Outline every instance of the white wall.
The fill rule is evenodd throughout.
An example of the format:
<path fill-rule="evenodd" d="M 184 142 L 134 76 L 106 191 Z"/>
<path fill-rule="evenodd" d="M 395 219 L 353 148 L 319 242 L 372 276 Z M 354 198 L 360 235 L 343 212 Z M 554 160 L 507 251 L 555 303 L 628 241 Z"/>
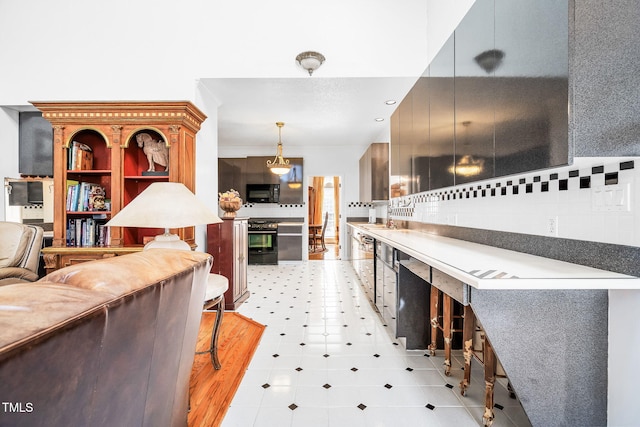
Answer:
<path fill-rule="evenodd" d="M 619 427 L 636 427 L 640 418 L 640 408 L 638 404 L 637 389 L 637 384 L 640 377 L 640 366 L 638 362 L 638 355 L 640 351 L 640 324 L 638 320 L 637 311 L 640 306 L 640 290 L 611 290 L 609 294 L 609 350 L 608 369 L 609 373 L 608 396 L 608 425 Z"/>
<path fill-rule="evenodd" d="M 19 113 L 15 110 L 7 108 L 0 108 L 0 143 L 2 147 L 2 154 L 0 157 L 0 177 L 4 186 L 4 178 L 15 178 L 19 177 L 18 168 L 19 163 L 18 140 L 18 127 Z M 6 203 L 5 196 L 5 188 L 0 194 L 0 220 L 6 220 L 4 207 Z"/>

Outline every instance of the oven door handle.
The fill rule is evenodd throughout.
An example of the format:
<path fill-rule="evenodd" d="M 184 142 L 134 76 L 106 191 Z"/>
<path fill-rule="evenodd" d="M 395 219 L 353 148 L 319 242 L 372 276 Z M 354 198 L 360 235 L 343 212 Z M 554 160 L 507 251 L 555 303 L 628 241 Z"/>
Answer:
<path fill-rule="evenodd" d="M 277 231 L 255 231 L 249 230 L 248 233 L 251 234 L 277 234 Z"/>

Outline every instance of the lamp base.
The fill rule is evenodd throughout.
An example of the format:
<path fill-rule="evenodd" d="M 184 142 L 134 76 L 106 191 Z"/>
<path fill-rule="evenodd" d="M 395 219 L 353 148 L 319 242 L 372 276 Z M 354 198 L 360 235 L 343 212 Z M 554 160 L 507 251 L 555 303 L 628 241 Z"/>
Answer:
<path fill-rule="evenodd" d="M 180 239 L 178 235 L 165 233 L 166 234 L 157 235 L 154 240 L 150 241 L 144 246 L 144 250 L 161 248 L 162 249 L 191 250 L 191 247 L 185 242 Z"/>

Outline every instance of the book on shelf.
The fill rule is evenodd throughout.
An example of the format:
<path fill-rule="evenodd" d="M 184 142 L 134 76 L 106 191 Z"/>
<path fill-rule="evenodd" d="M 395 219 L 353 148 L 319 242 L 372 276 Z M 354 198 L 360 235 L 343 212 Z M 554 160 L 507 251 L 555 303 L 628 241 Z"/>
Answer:
<path fill-rule="evenodd" d="M 68 219 L 66 242 L 68 247 L 96 247 L 109 246 L 111 242 L 110 237 L 109 227 L 105 225 L 107 221 L 106 218 L 72 218 Z"/>
<path fill-rule="evenodd" d="M 76 141 L 72 141 L 68 158 L 68 170 L 91 170 L 93 167 L 93 152 L 90 146 Z"/>
<path fill-rule="evenodd" d="M 67 180 L 67 199 L 66 210 L 73 212 L 80 212 L 105 211 L 105 197 L 106 193 L 104 187 L 90 182 L 80 182 L 72 180 Z"/>

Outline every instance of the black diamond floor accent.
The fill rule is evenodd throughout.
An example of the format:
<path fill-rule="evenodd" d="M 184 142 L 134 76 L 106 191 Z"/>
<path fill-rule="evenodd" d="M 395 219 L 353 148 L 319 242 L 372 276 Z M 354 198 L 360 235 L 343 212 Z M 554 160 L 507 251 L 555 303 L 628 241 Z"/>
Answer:
<path fill-rule="evenodd" d="M 408 371 L 411 372 L 413 371 L 413 368 L 409 367 L 405 369 Z"/>
<path fill-rule="evenodd" d="M 285 336 L 286 334 L 285 333 L 281 333 L 280 336 Z"/>
<path fill-rule="evenodd" d="M 303 368 L 299 367 L 298 366 L 295 370 L 299 372 L 303 370 Z"/>
<path fill-rule="evenodd" d="M 381 357 L 380 356 L 379 354 L 374 354 L 373 356 L 377 358 Z"/>
<path fill-rule="evenodd" d="M 364 410 L 366 407 L 366 405 L 365 405 L 361 403 L 361 405 L 360 403 L 357 407 L 362 410 Z"/>
<path fill-rule="evenodd" d="M 307 344 L 304 343 L 300 343 L 300 346 L 304 346 Z"/>
<path fill-rule="evenodd" d="M 393 386 L 389 384 L 385 384 L 385 385 L 384 387 L 388 389 L 391 389 Z"/>
<path fill-rule="evenodd" d="M 330 384 L 325 384 L 322 386 L 326 389 L 328 389 L 332 387 Z"/>
<path fill-rule="evenodd" d="M 294 410 L 298 407 L 294 402 L 293 404 L 292 404 L 288 406 L 290 408 L 288 409 Z"/>
<path fill-rule="evenodd" d="M 495 403 L 494 406 L 496 408 L 501 410 L 505 409 L 503 408 L 505 407 L 497 403 Z"/>
<path fill-rule="evenodd" d="M 279 357 L 279 354 L 273 354 L 274 359 L 275 358 Z"/>
<path fill-rule="evenodd" d="M 350 369 L 352 370 L 351 371 L 355 372 L 358 371 L 358 368 L 354 367 Z"/>
<path fill-rule="evenodd" d="M 427 408 L 431 410 L 435 409 L 435 406 L 431 404 L 427 404 L 426 407 Z"/>
<path fill-rule="evenodd" d="M 267 383 L 266 383 L 262 385 L 262 388 L 266 389 L 270 387 L 271 386 Z"/>
<path fill-rule="evenodd" d="M 323 357 L 327 358 L 331 356 L 329 354 L 325 354 L 324 353 Z"/>
<path fill-rule="evenodd" d="M 350 343 L 346 343 L 347 346 L 351 346 L 353 344 L 349 342 Z"/>
<path fill-rule="evenodd" d="M 444 385 L 446 386 L 446 387 L 450 389 L 453 389 L 454 387 L 454 386 L 448 383 Z"/>

